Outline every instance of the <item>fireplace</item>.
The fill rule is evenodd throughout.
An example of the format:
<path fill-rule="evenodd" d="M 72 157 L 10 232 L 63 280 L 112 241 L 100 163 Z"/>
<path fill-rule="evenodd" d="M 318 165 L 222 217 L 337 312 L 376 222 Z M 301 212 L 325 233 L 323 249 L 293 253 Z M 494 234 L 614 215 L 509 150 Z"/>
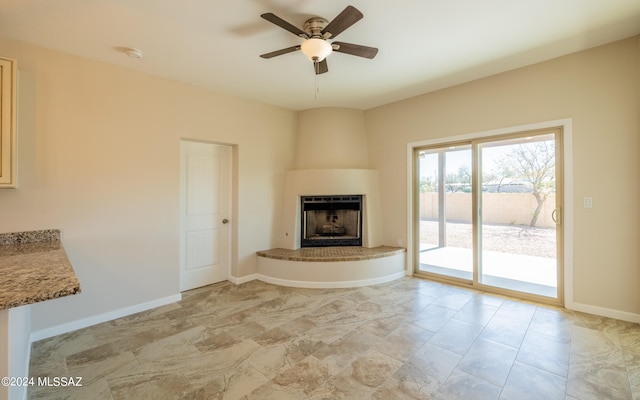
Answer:
<path fill-rule="evenodd" d="M 328 195 L 324 196 L 301 196 L 301 247 L 340 246 L 362 246 L 362 195 Z"/>

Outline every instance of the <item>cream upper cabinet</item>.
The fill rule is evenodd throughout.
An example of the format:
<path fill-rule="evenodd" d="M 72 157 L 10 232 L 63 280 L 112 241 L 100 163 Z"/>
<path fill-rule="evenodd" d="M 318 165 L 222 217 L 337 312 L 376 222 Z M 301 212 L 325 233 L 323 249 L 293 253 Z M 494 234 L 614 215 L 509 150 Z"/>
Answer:
<path fill-rule="evenodd" d="M 16 60 L 0 57 L 0 188 L 16 188 L 17 163 L 16 160 L 17 154 L 16 141 L 17 143 L 16 130 L 16 89 L 17 73 Z"/>

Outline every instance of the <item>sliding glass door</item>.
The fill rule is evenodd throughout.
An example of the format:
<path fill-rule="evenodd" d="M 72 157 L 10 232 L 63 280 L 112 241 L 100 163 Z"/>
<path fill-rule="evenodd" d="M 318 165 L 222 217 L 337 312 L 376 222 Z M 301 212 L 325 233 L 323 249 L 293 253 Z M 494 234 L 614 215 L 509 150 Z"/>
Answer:
<path fill-rule="evenodd" d="M 522 132 L 507 136 L 475 139 L 464 143 L 454 143 L 415 149 L 415 195 L 416 274 L 459 282 L 499 292 L 515 292 L 557 303 L 561 302 L 562 263 L 562 229 L 561 220 L 562 190 L 561 129 L 549 129 L 541 131 Z"/>
<path fill-rule="evenodd" d="M 419 179 L 418 186 L 419 222 L 418 226 L 419 248 L 419 271 L 433 273 L 471 281 L 473 269 L 472 224 L 472 178 L 471 171 L 472 159 L 471 146 L 467 144 L 422 150 L 418 152 L 417 167 Z"/>
<path fill-rule="evenodd" d="M 480 216 L 478 226 L 480 237 L 479 282 L 483 284 L 553 298 L 558 298 L 558 252 L 557 227 L 560 209 L 557 203 L 557 187 L 556 136 L 553 132 L 478 143 L 481 194 L 479 204 Z"/>

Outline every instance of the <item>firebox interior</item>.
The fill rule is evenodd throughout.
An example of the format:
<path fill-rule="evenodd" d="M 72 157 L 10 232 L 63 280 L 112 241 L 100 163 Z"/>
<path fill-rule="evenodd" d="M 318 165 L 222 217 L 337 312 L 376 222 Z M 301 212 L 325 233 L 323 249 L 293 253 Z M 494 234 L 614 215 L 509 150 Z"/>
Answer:
<path fill-rule="evenodd" d="M 338 246 L 362 246 L 362 195 L 343 195 L 339 196 L 301 196 L 301 247 Z"/>

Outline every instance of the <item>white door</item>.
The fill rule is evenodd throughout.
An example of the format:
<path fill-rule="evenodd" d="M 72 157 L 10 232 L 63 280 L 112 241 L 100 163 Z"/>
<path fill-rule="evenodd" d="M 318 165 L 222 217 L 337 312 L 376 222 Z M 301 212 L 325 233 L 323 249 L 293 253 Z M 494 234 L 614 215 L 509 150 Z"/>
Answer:
<path fill-rule="evenodd" d="M 231 166 L 231 147 L 199 142 L 181 141 L 181 190 L 180 279 L 180 290 L 183 291 L 223 281 L 228 279 L 230 263 L 230 220 Z"/>

